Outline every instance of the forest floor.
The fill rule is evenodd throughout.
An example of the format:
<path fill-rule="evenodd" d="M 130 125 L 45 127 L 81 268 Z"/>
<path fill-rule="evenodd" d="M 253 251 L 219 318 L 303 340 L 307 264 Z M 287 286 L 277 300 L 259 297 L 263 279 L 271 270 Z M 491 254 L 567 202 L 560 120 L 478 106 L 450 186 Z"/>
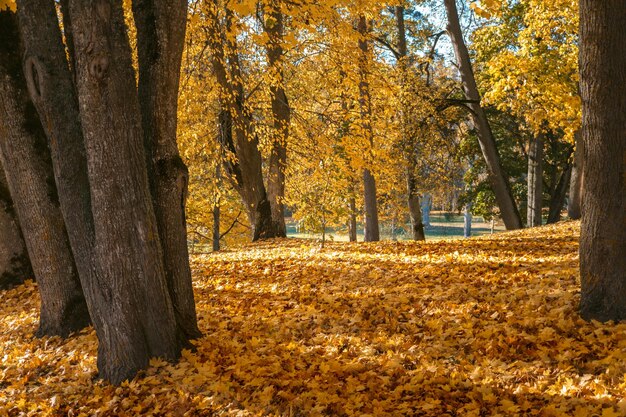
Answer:
<path fill-rule="evenodd" d="M 386 242 L 371 244 L 331 243 L 323 250 L 313 241 L 289 239 L 247 245 L 239 249 L 196 257 L 193 262 L 199 322 L 204 336 L 196 342 L 196 352 L 185 351 L 178 365 L 154 359 L 151 367 L 133 380 L 115 388 L 97 379 L 95 364 L 97 342 L 92 328 L 66 339 L 32 337 L 37 325 L 37 285 L 31 282 L 0 294 L 0 415 L 132 416 L 141 415 L 194 416 L 230 415 L 337 416 L 626 416 L 626 326 L 582 321 L 576 313 L 579 300 L 578 257 L 578 223 L 568 222 L 557 225 L 466 240 L 418 243 Z"/>

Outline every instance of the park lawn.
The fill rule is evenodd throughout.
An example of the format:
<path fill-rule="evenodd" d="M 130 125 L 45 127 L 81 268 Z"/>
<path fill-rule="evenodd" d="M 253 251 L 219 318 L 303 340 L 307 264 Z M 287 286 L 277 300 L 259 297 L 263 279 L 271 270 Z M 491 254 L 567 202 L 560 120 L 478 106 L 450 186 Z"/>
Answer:
<path fill-rule="evenodd" d="M 0 312 L 0 415 L 172 415 L 176 416 L 251 415 L 318 416 L 472 416 L 507 415 L 566 416 L 626 416 L 626 326 L 583 321 L 576 315 L 579 293 L 577 242 L 580 224 L 568 221 L 557 225 L 466 240 L 425 242 L 330 243 L 322 250 L 315 241 L 294 239 L 261 242 L 225 252 L 194 257 L 193 264 L 199 322 L 204 336 L 196 342 L 195 352 L 185 351 L 178 365 L 154 359 L 150 368 L 117 388 L 98 380 L 95 367 L 97 343 L 93 329 L 87 329 L 67 340 L 32 337 L 37 325 L 38 294 L 32 282 L 2 293 Z"/>

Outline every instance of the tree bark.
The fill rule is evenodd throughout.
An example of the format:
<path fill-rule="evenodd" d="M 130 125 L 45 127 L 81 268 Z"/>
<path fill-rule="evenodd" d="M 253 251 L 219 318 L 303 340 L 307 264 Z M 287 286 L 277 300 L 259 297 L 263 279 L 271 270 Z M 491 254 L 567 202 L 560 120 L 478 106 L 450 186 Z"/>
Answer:
<path fill-rule="evenodd" d="M 223 32 L 219 19 L 217 2 L 214 1 L 206 7 L 207 19 L 207 26 L 209 33 L 209 46 L 212 52 L 212 65 L 219 88 L 221 111 L 224 121 L 222 140 L 222 147 L 225 153 L 225 168 L 235 188 L 240 195 L 247 209 L 251 225 L 253 241 L 279 236 L 272 215 L 271 205 L 268 199 L 262 173 L 262 157 L 258 147 L 259 141 L 254 130 L 254 123 L 250 111 L 247 107 L 242 81 L 242 76 L 236 41 Z M 226 22 L 230 22 L 231 11 L 226 10 Z"/>
<path fill-rule="evenodd" d="M 472 204 L 468 202 L 465 206 L 464 215 L 464 238 L 470 238 L 471 236 L 472 222 Z"/>
<path fill-rule="evenodd" d="M 580 0 L 580 41 L 581 87 L 583 110 L 584 183 L 583 187 L 584 203 L 582 214 L 580 249 L 581 299 L 580 310 L 583 318 L 602 321 L 626 319 L 626 66 L 626 30 L 626 8 L 621 0 Z"/>
<path fill-rule="evenodd" d="M 20 222 L 41 296 L 40 322 L 37 336 L 58 335 L 63 337 L 88 325 L 90 320 L 60 208 L 45 134 L 34 106 L 28 97 L 27 82 L 34 83 L 36 88 L 43 88 L 38 82 L 41 78 L 33 65 L 30 69 L 31 79 L 25 79 L 20 60 L 22 56 L 16 14 L 4 10 L 0 14 L 0 158 L 6 174 L 8 184 Z"/>
<path fill-rule="evenodd" d="M 348 223 L 349 231 L 349 242 L 357 242 L 357 216 L 356 199 L 354 194 L 355 190 L 353 184 L 349 188 L 349 225 Z"/>
<path fill-rule="evenodd" d="M 561 215 L 570 181 L 571 180 L 572 166 L 568 163 L 560 177 L 558 183 L 550 200 L 549 215 L 548 214 L 547 224 L 552 224 L 560 221 Z"/>
<path fill-rule="evenodd" d="M 509 183 L 503 171 L 499 155 L 490 125 L 483 108 L 480 103 L 481 99 L 475 79 L 468 51 L 464 41 L 460 24 L 455 0 L 444 0 L 448 19 L 448 25 L 447 30 L 450 36 L 453 46 L 466 97 L 470 102 L 468 106 L 478 132 L 479 143 L 486 163 L 489 180 L 495 195 L 502 219 L 508 230 L 519 229 L 523 227 L 519 211 L 512 195 Z"/>
<path fill-rule="evenodd" d="M 395 6 L 396 27 L 398 35 L 398 43 L 397 47 L 398 57 L 398 64 L 401 80 L 401 118 L 402 142 L 405 148 L 407 165 L 405 170 L 407 189 L 407 200 L 413 240 L 425 240 L 424 226 L 422 222 L 419 193 L 415 176 L 417 169 L 417 144 L 412 142 L 405 128 L 408 121 L 406 120 L 409 110 L 406 102 L 407 98 L 404 91 L 407 77 L 407 49 L 406 32 L 404 16 L 405 10 L 403 6 Z"/>
<path fill-rule="evenodd" d="M 373 131 L 371 123 L 372 113 L 368 76 L 369 70 L 369 44 L 367 39 L 368 27 L 365 15 L 360 15 L 358 21 L 358 31 L 360 35 L 358 45 L 360 51 L 359 60 L 359 99 L 362 128 L 369 146 L 370 161 L 373 159 Z M 377 206 L 377 200 L 376 181 L 369 168 L 365 167 L 362 172 L 364 189 L 364 203 L 365 225 L 364 242 L 380 241 L 380 233 Z"/>
<path fill-rule="evenodd" d="M 180 342 L 184 345 L 201 335 L 197 322 L 188 249 L 185 210 L 188 179 L 188 171 L 179 154 L 177 143 L 177 110 L 180 70 L 186 28 L 187 0 L 133 0 L 132 9 L 137 31 L 137 43 L 139 70 L 138 89 L 150 187 L 162 250 L 169 293 L 174 309 Z"/>
<path fill-rule="evenodd" d="M 220 239 L 221 203 L 221 199 L 219 194 L 214 204 L 213 209 L 213 217 L 212 240 L 212 249 L 215 253 L 220 250 Z M 221 167 L 220 163 L 216 164 L 215 173 L 218 187 L 221 187 L 222 183 Z"/>
<path fill-rule="evenodd" d="M 542 226 L 543 185 L 543 134 L 538 134 L 531 139 L 529 148 L 528 157 L 527 195 L 527 227 Z"/>
<path fill-rule="evenodd" d="M 569 191 L 568 210 L 568 216 L 570 219 L 577 220 L 581 218 L 582 188 L 584 174 L 583 163 L 583 156 L 584 154 L 582 136 L 582 132 L 578 131 L 575 135 L 575 141 L 574 162 L 572 168 L 571 178 Z"/>
<path fill-rule="evenodd" d="M 0 290 L 23 283 L 27 279 L 33 277 L 32 269 L 25 244 L 6 180 L 4 170 L 0 163 L 0 276 Z"/>
<path fill-rule="evenodd" d="M 141 123 L 141 116 L 121 1 L 97 0 L 69 0 L 69 11 L 73 26 L 77 87 L 90 186 L 94 229 L 94 253 L 98 266 L 98 288 L 102 296 L 97 308 L 106 315 L 103 321 L 104 326 L 99 334 L 98 368 L 102 377 L 114 383 L 118 383 L 135 375 L 138 370 L 147 366 L 150 357 L 177 358 L 180 353 L 175 313 L 169 296 L 164 264 L 148 179 Z"/>
<path fill-rule="evenodd" d="M 275 0 L 270 0 L 268 5 L 269 9 L 268 17 L 264 23 L 264 27 L 269 39 L 267 50 L 267 55 L 269 67 L 272 72 L 270 91 L 273 122 L 273 132 L 272 149 L 269 161 L 269 174 L 267 182 L 267 191 L 272 213 L 272 220 L 278 237 L 286 237 L 286 227 L 284 218 L 285 172 L 287 160 L 287 143 L 290 127 L 291 111 L 284 84 L 284 53 L 282 45 L 284 33 L 284 21 L 279 2 Z"/>

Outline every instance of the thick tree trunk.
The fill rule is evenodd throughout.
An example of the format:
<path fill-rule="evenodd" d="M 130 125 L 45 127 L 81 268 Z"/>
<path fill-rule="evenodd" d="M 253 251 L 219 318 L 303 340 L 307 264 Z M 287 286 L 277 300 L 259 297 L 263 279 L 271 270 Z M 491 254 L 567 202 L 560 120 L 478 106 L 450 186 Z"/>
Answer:
<path fill-rule="evenodd" d="M 552 224 L 560 221 L 561 216 L 561 212 L 564 206 L 567 193 L 570 181 L 571 179 L 572 167 L 569 163 L 565 168 L 560 177 L 558 183 L 550 200 L 549 215 L 548 214 L 547 224 Z"/>
<path fill-rule="evenodd" d="M 222 129 L 221 144 L 225 154 L 225 167 L 247 209 L 251 225 L 253 241 L 280 236 L 276 228 L 262 175 L 262 157 L 258 147 L 259 142 L 254 129 L 254 123 L 250 111 L 247 107 L 242 82 L 242 76 L 237 49 L 236 40 L 223 33 L 220 23 L 216 1 L 206 7 L 208 31 L 210 31 L 209 44 L 212 54 L 212 65 L 219 88 L 222 110 L 220 114 Z M 226 9 L 226 21 L 230 22 L 230 11 Z M 228 49 L 225 53 L 225 44 Z"/>
<path fill-rule="evenodd" d="M 181 62 L 186 30 L 187 0 L 133 0 L 132 8 L 137 31 L 137 43 L 139 70 L 139 82 L 138 87 L 148 171 L 154 208 L 163 255 L 169 293 L 175 312 L 179 338 L 182 344 L 201 335 L 198 328 L 188 251 L 185 209 L 188 179 L 188 169 L 180 157 L 177 145 L 177 105 Z"/>
<path fill-rule="evenodd" d="M 527 195 L 527 227 L 542 226 L 543 185 L 543 134 L 538 134 L 531 139 L 529 148 L 528 157 Z"/>
<path fill-rule="evenodd" d="M 265 30 L 269 39 L 267 50 L 267 55 L 269 67 L 272 73 L 270 89 L 272 113 L 273 117 L 273 141 L 269 164 L 269 175 L 267 183 L 267 192 L 271 207 L 274 226 L 277 232 L 277 236 L 286 237 L 286 227 L 284 218 L 285 172 L 287 160 L 287 142 L 289 135 L 291 112 L 284 84 L 284 52 L 282 47 L 284 32 L 283 16 L 281 11 L 279 1 L 271 0 L 269 4 L 269 11 L 264 23 Z"/>
<path fill-rule="evenodd" d="M 368 29 L 367 21 L 365 15 L 360 15 L 358 22 L 358 30 L 360 35 L 358 46 L 360 51 L 359 62 L 359 98 L 361 122 L 366 139 L 369 145 L 370 163 L 373 158 L 373 131 L 371 123 L 372 114 L 370 89 L 368 80 L 369 68 L 369 44 L 367 39 Z M 364 241 L 369 242 L 380 240 L 380 233 L 377 206 L 377 200 L 376 181 L 369 168 L 366 166 L 363 170 L 364 202 L 365 228 Z"/>
<path fill-rule="evenodd" d="M 581 215 L 582 191 L 582 187 L 584 174 L 583 165 L 583 156 L 584 154 L 582 136 L 582 132 L 578 131 L 575 135 L 575 141 L 574 162 L 572 168 L 571 178 L 569 191 L 568 208 L 568 217 L 571 219 L 576 220 L 580 219 Z"/>
<path fill-rule="evenodd" d="M 95 243 L 94 250 L 98 265 L 98 282 L 103 298 L 96 308 L 107 313 L 104 330 L 99 333 L 98 367 L 103 378 L 118 383 L 135 375 L 137 370 L 147 366 L 150 357 L 177 358 L 180 353 L 175 313 L 169 295 L 156 218 L 154 212 L 147 173 L 140 112 L 131 58 L 131 52 L 126 32 L 121 2 L 78 0 L 69 0 L 69 10 L 73 26 L 78 96 L 91 190 Z"/>
<path fill-rule="evenodd" d="M 581 0 L 580 5 L 581 34 L 580 38 L 581 86 L 583 109 L 584 188 L 580 248 L 581 301 L 580 310 L 583 318 L 602 321 L 626 319 L 626 62 L 626 30 L 626 9 L 622 0 Z"/>
<path fill-rule="evenodd" d="M 60 208 L 45 134 L 32 102 L 28 98 L 27 88 L 21 63 L 22 51 L 20 47 L 16 15 L 8 11 L 1 11 L 0 16 L 0 158 L 5 171 L 9 188 L 20 222 L 41 295 L 40 323 L 37 335 L 56 335 L 65 336 L 88 325 L 90 320 Z M 31 71 L 31 82 L 37 81 L 38 75 L 26 60 L 27 71 Z"/>
<path fill-rule="evenodd" d="M 508 230 L 519 229 L 523 227 L 520 215 L 516 204 L 513 198 L 508 180 L 502 168 L 494 137 L 487 117 L 480 103 L 481 99 L 475 79 L 468 51 L 464 41 L 460 24 L 455 0 L 444 0 L 448 19 L 448 25 L 447 29 L 453 45 L 466 97 L 471 103 L 468 103 L 478 134 L 479 142 L 486 164 L 490 183 L 495 195 L 501 216 Z"/>
<path fill-rule="evenodd" d="M 25 280 L 33 277 L 32 269 L 25 244 L 6 180 L 4 170 L 0 163 L 0 291 L 14 285 L 20 284 Z"/>

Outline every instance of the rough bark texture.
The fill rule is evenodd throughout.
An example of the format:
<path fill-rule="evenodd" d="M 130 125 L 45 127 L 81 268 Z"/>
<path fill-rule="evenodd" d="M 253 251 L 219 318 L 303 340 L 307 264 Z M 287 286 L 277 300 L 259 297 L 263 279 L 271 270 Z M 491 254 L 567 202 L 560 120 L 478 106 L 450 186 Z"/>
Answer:
<path fill-rule="evenodd" d="M 25 243 L 22 234 L 17 216 L 15 212 L 3 169 L 0 163 L 0 290 L 22 283 L 26 279 L 33 278 L 33 274 Z"/>
<path fill-rule="evenodd" d="M 543 185 L 543 135 L 539 134 L 531 139 L 528 154 L 527 198 L 527 227 L 542 226 Z"/>
<path fill-rule="evenodd" d="M 495 195 L 502 219 L 507 229 L 519 229 L 523 227 L 520 215 L 516 204 L 513 198 L 508 180 L 503 171 L 495 142 L 488 119 L 480 103 L 481 99 L 475 79 L 468 51 L 464 41 L 460 24 L 455 0 L 444 0 L 448 19 L 448 25 L 447 30 L 450 36 L 453 46 L 466 97 L 470 102 L 468 106 L 471 112 L 478 134 L 479 142 L 486 164 L 490 183 Z"/>
<path fill-rule="evenodd" d="M 584 204 L 582 214 L 580 249 L 581 300 L 580 310 L 583 318 L 602 321 L 626 319 L 626 62 L 626 9 L 622 0 L 580 0 L 581 24 L 580 34 L 581 89 L 583 106 L 584 190 Z"/>
<path fill-rule="evenodd" d="M 358 21 L 358 30 L 360 35 L 358 45 L 360 51 L 359 62 L 359 100 L 361 121 L 363 130 L 370 147 L 370 158 L 373 158 L 373 131 L 371 123 L 372 113 L 368 76 L 369 70 L 369 44 L 367 39 L 368 29 L 367 21 L 365 15 L 360 15 Z M 365 226 L 364 241 L 369 242 L 380 240 L 380 235 L 377 206 L 377 200 L 376 181 L 369 168 L 363 168 L 364 204 Z"/>
<path fill-rule="evenodd" d="M 568 216 L 570 219 L 577 220 L 581 218 L 582 188 L 584 174 L 583 165 L 583 157 L 584 153 L 582 137 L 582 132 L 578 131 L 575 136 L 575 141 L 574 161 L 572 169 L 569 192 L 568 207 Z"/>
<path fill-rule="evenodd" d="M 560 221 L 561 216 L 561 212 L 565 204 L 565 200 L 571 178 L 572 169 L 569 163 L 565 168 L 560 177 L 552 196 L 551 195 L 547 224 L 551 224 Z"/>
<path fill-rule="evenodd" d="M 98 368 L 102 377 L 114 383 L 118 383 L 135 375 L 137 370 L 147 366 L 150 357 L 177 358 L 180 353 L 175 314 L 169 296 L 157 225 L 148 180 L 139 106 L 121 0 L 70 0 L 69 7 L 73 28 L 76 63 L 77 87 L 91 193 L 94 233 L 94 251 L 98 266 L 98 287 L 103 297 L 98 308 L 107 313 L 105 325 L 99 335 Z"/>
<path fill-rule="evenodd" d="M 154 208 L 163 255 L 169 293 L 175 312 L 179 338 L 182 344 L 201 335 L 198 328 L 188 251 L 185 209 L 188 179 L 188 169 L 180 157 L 177 145 L 177 107 L 181 61 L 185 37 L 187 6 L 187 0 L 133 0 L 132 8 L 137 31 L 137 42 L 139 69 L 139 83 L 138 87 L 148 171 Z"/>
<path fill-rule="evenodd" d="M 34 62 L 26 61 L 26 72 L 30 77 L 25 78 L 21 63 L 22 51 L 20 46 L 16 15 L 4 10 L 0 15 L 0 159 L 5 170 L 8 184 L 21 225 L 41 296 L 40 323 L 37 335 L 56 335 L 65 336 L 88 325 L 90 320 L 60 208 L 45 134 L 34 106 L 28 97 L 27 82 L 39 92 L 43 86 L 39 83 L 43 69 Z"/>
<path fill-rule="evenodd" d="M 225 155 L 224 167 L 234 187 L 240 195 L 247 209 L 252 231 L 252 241 L 280 236 L 272 217 L 271 205 L 268 199 L 262 173 L 262 157 L 258 147 L 259 141 L 254 129 L 254 124 L 250 110 L 247 106 L 242 81 L 242 76 L 236 41 L 224 33 L 219 17 L 217 1 L 206 8 L 207 16 L 207 28 L 210 32 L 209 44 L 212 54 L 212 64 L 215 76 L 220 89 L 220 98 L 222 109 L 220 116 L 220 122 L 223 131 L 221 144 Z M 229 25 L 232 11 L 226 10 L 226 32 Z"/>
<path fill-rule="evenodd" d="M 272 72 L 270 90 L 273 121 L 273 140 L 272 149 L 269 161 L 269 174 L 267 182 L 267 192 L 271 207 L 274 226 L 278 237 L 286 237 L 286 227 L 284 218 L 285 172 L 287 160 L 287 143 L 290 126 L 291 111 L 284 85 L 284 72 L 283 68 L 284 52 L 282 47 L 284 31 L 283 15 L 278 1 L 274 0 L 269 2 L 269 12 L 264 24 L 264 27 L 269 39 L 267 50 L 267 55 L 269 67 Z"/>

